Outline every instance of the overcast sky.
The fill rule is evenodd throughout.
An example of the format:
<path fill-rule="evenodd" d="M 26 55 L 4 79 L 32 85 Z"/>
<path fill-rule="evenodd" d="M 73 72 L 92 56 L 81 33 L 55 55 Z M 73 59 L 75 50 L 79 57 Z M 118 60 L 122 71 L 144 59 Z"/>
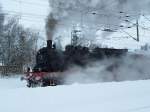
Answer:
<path fill-rule="evenodd" d="M 43 38 L 40 40 L 43 40 L 43 42 L 46 40 L 45 33 L 45 20 L 48 14 L 49 10 L 49 5 L 48 0 L 0 0 L 0 2 L 2 5 L 2 9 L 4 13 L 14 16 L 18 16 L 20 19 L 20 23 L 24 25 L 23 26 L 30 28 L 36 29 L 36 30 L 40 31 L 41 35 L 42 33 Z M 45 44 L 43 43 L 40 45 Z"/>
<path fill-rule="evenodd" d="M 3 9 L 5 13 L 12 14 L 20 16 L 21 18 L 22 23 L 27 27 L 33 27 L 33 25 L 38 29 L 43 27 L 45 24 L 45 19 L 48 14 L 49 9 L 49 5 L 48 0 L 0 0 L 2 4 Z"/>

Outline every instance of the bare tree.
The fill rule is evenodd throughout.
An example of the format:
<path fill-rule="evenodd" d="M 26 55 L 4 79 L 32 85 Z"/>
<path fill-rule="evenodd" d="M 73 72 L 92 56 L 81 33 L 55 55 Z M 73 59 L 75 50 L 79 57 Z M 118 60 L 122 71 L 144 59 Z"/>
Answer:
<path fill-rule="evenodd" d="M 18 19 L 16 18 L 10 18 L 12 19 L 8 20 L 4 26 L 3 35 L 1 38 L 2 44 L 1 43 L 2 47 L 3 57 L 4 65 L 24 65 L 33 64 L 35 59 L 34 60 L 36 49 L 36 44 L 39 37 L 40 37 L 38 32 L 36 32 L 30 29 L 27 29 L 20 25 Z"/>
<path fill-rule="evenodd" d="M 3 55 L 2 55 L 2 39 L 1 39 L 3 35 L 3 24 L 4 24 L 4 15 L 0 6 L 0 63 L 2 63 L 2 58 L 3 58 Z M 1 6 L 1 5 L 0 5 Z"/>

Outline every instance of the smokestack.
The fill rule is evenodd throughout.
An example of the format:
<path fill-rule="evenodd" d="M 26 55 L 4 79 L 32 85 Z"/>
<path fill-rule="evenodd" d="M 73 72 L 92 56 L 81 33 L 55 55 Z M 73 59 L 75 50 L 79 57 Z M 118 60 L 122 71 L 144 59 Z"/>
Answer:
<path fill-rule="evenodd" d="M 47 48 L 52 48 L 52 40 L 47 40 Z"/>

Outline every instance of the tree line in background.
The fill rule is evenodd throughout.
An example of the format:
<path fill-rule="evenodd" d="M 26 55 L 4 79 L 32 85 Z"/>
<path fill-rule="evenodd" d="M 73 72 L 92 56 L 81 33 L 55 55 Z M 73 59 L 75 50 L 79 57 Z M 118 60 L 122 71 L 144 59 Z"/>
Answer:
<path fill-rule="evenodd" d="M 37 43 L 38 39 L 40 36 L 38 32 L 31 29 L 25 28 L 21 25 L 19 23 L 19 19 L 18 19 L 14 17 L 8 18 L 10 19 L 5 19 L 5 15 L 3 13 L 1 9 L 0 10 L 0 63 L 5 66 L 17 65 L 25 66 L 23 65 L 32 66 L 35 62 L 35 57 L 37 49 Z"/>

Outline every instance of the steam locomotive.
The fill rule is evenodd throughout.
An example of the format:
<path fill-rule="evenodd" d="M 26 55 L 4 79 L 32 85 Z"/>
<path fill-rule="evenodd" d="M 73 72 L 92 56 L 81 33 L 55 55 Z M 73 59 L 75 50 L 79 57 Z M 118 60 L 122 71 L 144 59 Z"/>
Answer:
<path fill-rule="evenodd" d="M 128 50 L 126 49 L 120 49 L 100 48 L 98 47 L 91 50 L 87 47 L 79 46 L 81 45 L 76 46 L 72 45 L 67 45 L 64 51 L 60 50 L 57 50 L 55 44 L 52 44 L 52 40 L 48 40 L 47 43 L 47 47 L 45 47 L 41 49 L 37 52 L 36 59 L 36 64 L 34 67 L 32 72 L 29 71 L 31 70 L 28 70 L 26 80 L 27 78 L 28 86 L 28 87 L 43 86 L 54 86 L 62 84 L 66 83 L 65 82 L 64 80 L 66 76 L 63 73 L 69 69 L 71 67 L 75 65 L 77 66 L 84 67 L 89 63 L 92 62 L 99 60 L 110 58 L 118 58 L 126 54 Z"/>

